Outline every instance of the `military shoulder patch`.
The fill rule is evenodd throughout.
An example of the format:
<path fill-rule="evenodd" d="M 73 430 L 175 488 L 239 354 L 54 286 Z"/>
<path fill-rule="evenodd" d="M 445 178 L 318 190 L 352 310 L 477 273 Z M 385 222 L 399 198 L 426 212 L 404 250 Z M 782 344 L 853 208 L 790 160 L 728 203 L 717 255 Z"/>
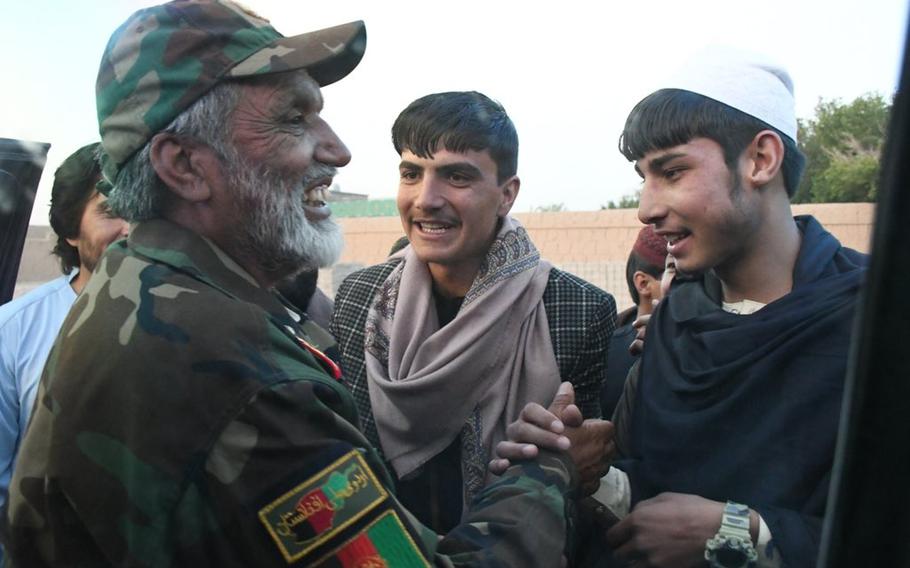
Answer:
<path fill-rule="evenodd" d="M 358 451 L 352 450 L 319 472 L 259 510 L 258 516 L 288 563 L 300 560 L 365 515 L 389 497 L 388 493 Z"/>
<path fill-rule="evenodd" d="M 319 561 L 333 559 L 333 563 L 343 568 L 429 568 L 429 564 L 406 529 L 395 511 L 391 510 L 385 512 L 359 532 Z"/>

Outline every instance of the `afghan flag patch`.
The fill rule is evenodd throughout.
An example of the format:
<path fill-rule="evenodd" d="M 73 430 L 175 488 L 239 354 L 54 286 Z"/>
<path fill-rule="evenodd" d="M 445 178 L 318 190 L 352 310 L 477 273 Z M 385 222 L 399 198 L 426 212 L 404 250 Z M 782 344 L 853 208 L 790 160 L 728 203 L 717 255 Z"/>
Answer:
<path fill-rule="evenodd" d="M 364 516 L 388 497 L 388 493 L 378 480 L 359 452 L 352 450 L 315 475 L 295 487 L 259 511 L 258 516 L 288 563 L 297 561 Z"/>
<path fill-rule="evenodd" d="M 335 561 L 330 563 L 343 568 L 427 568 L 429 565 L 396 513 L 391 510 L 384 513 L 359 533 L 327 556 Z"/>

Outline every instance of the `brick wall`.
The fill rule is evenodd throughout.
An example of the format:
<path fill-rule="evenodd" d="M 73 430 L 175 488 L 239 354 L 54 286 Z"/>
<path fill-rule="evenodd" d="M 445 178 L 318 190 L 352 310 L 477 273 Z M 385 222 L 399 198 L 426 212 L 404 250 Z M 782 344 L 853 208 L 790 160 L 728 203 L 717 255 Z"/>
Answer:
<path fill-rule="evenodd" d="M 556 266 L 579 276 L 612 293 L 621 309 L 631 304 L 626 287 L 624 270 L 628 253 L 641 226 L 635 210 L 606 210 L 592 212 L 520 213 L 516 215 L 527 229 L 543 256 Z M 395 217 L 340 218 L 345 234 L 346 246 L 339 263 L 332 268 L 320 271 L 320 287 L 332 296 L 346 274 L 363 267 L 380 262 L 386 257 L 391 246 L 403 233 L 399 219 Z M 794 214 L 812 214 L 846 246 L 865 252 L 869 251 L 874 204 L 813 204 L 793 206 Z M 20 268 L 16 294 L 20 294 L 58 275 L 60 270 L 48 252 L 53 246 L 53 236 L 48 227 L 33 226 L 29 228 L 25 253 Z"/>
<path fill-rule="evenodd" d="M 641 226 L 636 210 L 605 210 L 591 212 L 519 213 L 515 216 L 523 223 L 542 255 L 556 266 L 581 277 L 613 294 L 620 310 L 632 304 L 625 281 L 625 261 Z M 331 269 L 322 270 L 320 274 L 320 288 L 332 295 L 345 276 L 356 269 L 380 262 L 387 256 L 389 248 L 403 233 L 399 219 L 395 217 L 341 219 L 345 234 L 346 246 L 340 262 Z M 794 215 L 812 214 L 846 246 L 865 252 L 869 251 L 874 208 L 874 204 L 811 204 L 793 206 Z"/>

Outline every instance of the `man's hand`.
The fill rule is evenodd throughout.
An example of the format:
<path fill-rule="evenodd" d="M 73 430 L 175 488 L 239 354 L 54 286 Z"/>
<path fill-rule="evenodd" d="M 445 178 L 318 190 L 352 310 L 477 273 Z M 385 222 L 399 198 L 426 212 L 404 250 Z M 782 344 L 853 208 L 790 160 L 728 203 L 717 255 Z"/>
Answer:
<path fill-rule="evenodd" d="M 548 410 L 536 403 L 528 403 L 522 410 L 518 419 L 507 427 L 508 441 L 499 442 L 494 452 L 500 457 L 490 462 L 489 469 L 495 474 L 500 475 L 510 466 L 510 460 L 526 459 L 536 457 L 539 447 L 556 451 L 564 451 L 569 449 L 571 445 L 569 438 L 563 435 L 565 428 L 563 415 L 570 425 L 580 426 L 582 422 L 581 412 L 574 403 L 574 389 L 570 382 L 562 382 Z"/>
<path fill-rule="evenodd" d="M 636 337 L 630 345 L 629 350 L 630 354 L 634 356 L 640 355 L 643 350 L 647 325 L 654 310 L 659 303 L 659 300 L 652 300 L 650 306 L 646 304 L 639 305 L 638 317 L 633 321 L 632 325 L 636 332 Z"/>
<path fill-rule="evenodd" d="M 495 447 L 498 458 L 491 461 L 489 465 L 491 472 L 501 474 L 510 466 L 510 460 L 528 459 L 537 455 L 539 447 L 555 451 L 568 451 L 580 475 L 582 492 L 586 495 L 594 492 L 599 484 L 599 480 L 607 471 L 615 450 L 613 438 L 613 424 L 607 421 L 591 419 L 583 421 L 581 412 L 574 403 L 574 390 L 571 383 L 563 382 L 548 410 L 535 403 L 530 403 L 524 407 L 518 419 L 507 427 L 508 441 L 502 441 Z"/>
<path fill-rule="evenodd" d="M 686 567 L 703 565 L 706 541 L 714 536 L 719 529 L 724 504 L 693 495 L 673 493 L 663 493 L 653 498 L 640 502 L 631 513 L 607 532 L 607 539 L 617 558 L 636 566 L 657 567 Z"/>
<path fill-rule="evenodd" d="M 615 431 L 612 422 L 598 419 L 588 419 L 583 422 L 581 426 L 576 428 L 570 427 L 565 431 L 571 442 L 569 453 L 580 477 L 580 496 L 586 496 L 593 494 L 599 487 L 601 478 L 606 475 L 616 452 L 614 437 Z"/>

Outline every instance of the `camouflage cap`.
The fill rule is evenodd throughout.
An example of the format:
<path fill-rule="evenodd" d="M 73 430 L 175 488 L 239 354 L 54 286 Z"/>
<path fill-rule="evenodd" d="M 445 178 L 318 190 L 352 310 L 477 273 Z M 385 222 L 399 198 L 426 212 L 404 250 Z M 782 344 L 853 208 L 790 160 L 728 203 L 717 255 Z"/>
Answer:
<path fill-rule="evenodd" d="M 109 158 L 104 165 L 104 176 L 115 182 L 120 167 L 154 135 L 221 80 L 304 69 L 322 86 L 340 80 L 355 68 L 363 56 L 366 43 L 365 24 L 359 21 L 285 38 L 263 18 L 228 0 L 177 0 L 168 3 L 137 11 L 111 36 L 103 55 L 96 84 L 97 108 L 102 145 Z"/>

